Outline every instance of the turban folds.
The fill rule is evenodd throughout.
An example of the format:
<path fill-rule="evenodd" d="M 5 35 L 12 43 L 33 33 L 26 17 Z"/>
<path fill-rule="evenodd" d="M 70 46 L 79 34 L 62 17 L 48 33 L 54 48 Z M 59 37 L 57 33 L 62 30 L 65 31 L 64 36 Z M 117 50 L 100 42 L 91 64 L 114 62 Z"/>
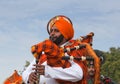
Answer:
<path fill-rule="evenodd" d="M 70 19 L 65 16 L 64 16 L 58 15 L 60 16 L 56 16 L 49 21 L 47 26 L 48 34 L 50 30 L 50 27 L 51 29 L 54 25 L 57 29 L 58 27 L 58 29 L 64 37 L 64 38 L 68 40 L 72 39 L 74 35 L 74 31 L 72 23 Z"/>

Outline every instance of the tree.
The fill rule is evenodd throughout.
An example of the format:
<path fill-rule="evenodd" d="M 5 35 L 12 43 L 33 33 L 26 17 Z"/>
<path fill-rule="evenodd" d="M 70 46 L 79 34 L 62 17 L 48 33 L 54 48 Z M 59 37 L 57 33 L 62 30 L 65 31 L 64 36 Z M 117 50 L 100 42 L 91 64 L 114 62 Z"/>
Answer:
<path fill-rule="evenodd" d="M 105 55 L 106 60 L 104 64 L 102 65 L 101 70 L 101 74 L 102 74 L 111 78 L 113 79 L 111 80 L 113 80 L 120 84 L 120 64 L 119 66 L 120 62 L 120 48 L 111 47 L 109 51 L 110 52 L 106 52 L 104 53 Z"/>

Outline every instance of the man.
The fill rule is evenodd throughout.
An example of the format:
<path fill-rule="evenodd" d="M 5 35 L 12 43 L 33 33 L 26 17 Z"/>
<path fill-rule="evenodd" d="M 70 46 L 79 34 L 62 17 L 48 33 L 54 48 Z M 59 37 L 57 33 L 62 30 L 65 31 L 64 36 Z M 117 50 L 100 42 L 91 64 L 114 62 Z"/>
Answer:
<path fill-rule="evenodd" d="M 94 78 L 95 74 L 94 61 L 90 61 L 88 65 L 88 74 L 87 81 L 88 79 L 88 84 L 94 84 Z"/>
<path fill-rule="evenodd" d="M 88 60 L 88 74 L 87 81 L 88 79 L 88 84 L 94 84 L 95 73 L 94 60 L 90 60 L 89 62 Z M 105 59 L 102 51 L 98 50 L 94 50 L 97 56 L 99 57 L 100 61 L 100 65 L 104 63 Z M 102 82 L 99 83 L 102 84 Z"/>
<path fill-rule="evenodd" d="M 115 84 L 115 83 L 111 78 L 101 75 L 103 77 L 101 78 L 102 84 Z"/>
<path fill-rule="evenodd" d="M 50 52 L 48 53 L 44 52 L 43 55 L 41 53 L 43 52 L 38 53 L 40 52 L 38 51 L 43 50 L 38 46 L 42 43 L 38 44 L 36 44 L 36 45 L 32 47 L 32 52 L 34 55 L 34 56 L 38 58 L 40 56 L 39 64 L 36 64 L 35 62 L 35 58 L 33 61 L 23 73 L 22 76 L 25 83 L 32 84 L 36 82 L 38 80 L 37 75 L 38 74 L 40 75 L 39 84 L 87 84 L 86 75 L 87 68 L 85 62 L 79 61 L 77 61 L 69 60 L 70 66 L 68 64 L 68 67 L 52 67 L 49 65 L 48 64 L 49 61 L 46 60 L 49 60 L 45 58 L 49 57 Z M 59 15 L 61 16 L 56 16 L 50 20 L 47 26 L 47 28 L 49 35 L 50 35 L 49 40 L 56 44 L 59 47 L 72 47 L 74 45 L 80 44 L 79 42 L 75 41 L 67 42 L 72 39 L 74 35 L 74 31 L 72 23 L 70 19 L 65 16 L 63 16 Z M 85 52 L 82 52 L 86 49 L 84 47 L 83 51 L 79 50 L 75 50 L 64 54 L 71 56 L 69 55 L 75 56 L 79 56 L 77 57 L 84 55 Z M 54 50 L 50 45 L 50 48 L 48 50 L 56 53 L 58 51 Z M 63 63 L 61 62 L 53 62 L 55 65 Z M 47 48 L 49 47 L 44 45 L 43 47 Z M 94 52 L 93 54 L 90 55 L 94 55 Z M 44 41 L 43 45 L 45 43 Z M 66 63 L 65 66 L 67 66 Z M 90 50 L 89 52 L 91 52 Z M 46 54 L 47 56 L 45 56 Z M 52 62 L 51 60 L 50 62 Z M 39 53 L 39 56 L 38 54 Z M 59 57 L 59 54 L 58 55 Z"/>

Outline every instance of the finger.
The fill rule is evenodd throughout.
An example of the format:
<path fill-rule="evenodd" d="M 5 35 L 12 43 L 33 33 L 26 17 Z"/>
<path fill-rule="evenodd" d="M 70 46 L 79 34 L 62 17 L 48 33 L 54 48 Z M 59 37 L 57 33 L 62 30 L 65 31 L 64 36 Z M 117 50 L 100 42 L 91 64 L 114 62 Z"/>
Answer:
<path fill-rule="evenodd" d="M 44 65 L 36 64 L 35 64 L 32 66 L 44 68 Z"/>
<path fill-rule="evenodd" d="M 44 68 L 33 68 L 33 71 L 34 69 L 36 73 L 42 75 L 44 75 Z"/>
<path fill-rule="evenodd" d="M 42 65 L 39 64 L 35 64 L 32 66 L 38 67 Z"/>
<path fill-rule="evenodd" d="M 32 69 L 33 70 L 44 70 L 45 68 L 45 66 L 41 65 L 38 66 Z"/>
<path fill-rule="evenodd" d="M 44 75 L 44 70 L 39 70 L 37 73 L 41 74 L 39 75 Z"/>
<path fill-rule="evenodd" d="M 41 72 L 43 75 L 44 70 L 42 69 L 36 68 L 32 69 L 35 70 L 36 73 L 41 75 Z"/>
<path fill-rule="evenodd" d="M 37 80 L 37 77 L 35 73 L 32 73 L 30 76 L 30 81 L 34 82 L 35 81 Z"/>

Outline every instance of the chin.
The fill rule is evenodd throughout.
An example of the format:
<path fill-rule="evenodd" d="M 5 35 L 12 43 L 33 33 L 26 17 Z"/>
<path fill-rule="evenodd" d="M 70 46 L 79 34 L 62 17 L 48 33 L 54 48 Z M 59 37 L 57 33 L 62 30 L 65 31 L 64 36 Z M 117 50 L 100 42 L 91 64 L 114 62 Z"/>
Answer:
<path fill-rule="evenodd" d="M 89 73 L 90 76 L 94 76 L 94 73 Z"/>

